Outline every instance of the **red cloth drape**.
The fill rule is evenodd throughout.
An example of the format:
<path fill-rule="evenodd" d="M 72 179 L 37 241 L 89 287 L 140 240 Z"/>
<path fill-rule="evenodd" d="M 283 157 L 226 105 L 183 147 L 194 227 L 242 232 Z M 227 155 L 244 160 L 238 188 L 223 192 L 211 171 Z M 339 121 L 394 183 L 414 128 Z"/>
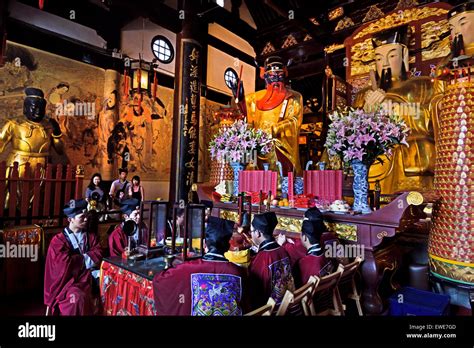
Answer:
<path fill-rule="evenodd" d="M 144 315 L 142 316 L 156 315 L 155 304 L 153 294 L 153 287 L 151 281 L 136 274 L 114 265 L 104 260 L 101 267 L 100 291 L 101 293 L 101 299 L 103 306 L 105 315 L 112 316 L 117 315 L 121 316 L 132 315 Z"/>

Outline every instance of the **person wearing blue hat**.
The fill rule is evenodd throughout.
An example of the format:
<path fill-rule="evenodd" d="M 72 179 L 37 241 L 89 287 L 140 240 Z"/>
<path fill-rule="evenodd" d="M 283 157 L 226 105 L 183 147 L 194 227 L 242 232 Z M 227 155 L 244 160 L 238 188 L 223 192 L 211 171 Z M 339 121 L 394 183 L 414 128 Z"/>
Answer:
<path fill-rule="evenodd" d="M 228 261 L 223 255 L 229 248 L 229 241 L 233 232 L 234 222 L 210 216 L 205 231 L 205 255 L 200 259 L 188 261 L 155 275 L 153 281 L 153 285 L 155 297 L 155 307 L 158 315 L 227 316 L 235 316 L 242 315 L 247 308 L 246 296 L 244 292 L 246 279 L 244 269 Z"/>
<path fill-rule="evenodd" d="M 286 290 L 294 291 L 294 281 L 291 269 L 290 257 L 286 250 L 279 245 L 273 237 L 273 233 L 278 223 L 277 217 L 274 212 L 268 212 L 255 215 L 251 225 L 251 235 L 253 242 L 258 248 L 257 254 L 251 263 L 249 268 L 250 282 L 253 294 L 252 298 L 253 308 L 257 308 L 262 306 L 267 302 L 269 297 L 273 298 L 277 304 L 281 303 Z"/>
<path fill-rule="evenodd" d="M 121 209 L 123 216 L 123 222 L 117 226 L 109 236 L 108 241 L 109 247 L 109 251 L 111 256 L 122 256 L 122 254 L 129 243 L 129 236 L 130 237 L 130 242 L 133 242 L 130 248 L 136 245 L 138 241 L 138 228 L 135 227 L 138 226 L 140 218 L 140 203 L 138 199 L 132 198 L 133 199 L 128 199 L 121 202 Z M 128 221 L 132 221 L 136 224 L 132 235 L 128 236 L 124 229 L 124 224 Z"/>
<path fill-rule="evenodd" d="M 52 239 L 48 249 L 45 267 L 44 292 L 44 302 L 53 315 L 88 315 L 93 314 L 93 303 L 92 286 L 93 276 L 98 276 L 98 271 L 92 270 L 100 265 L 103 256 L 98 237 L 94 234 L 86 231 L 87 223 L 87 202 L 83 200 L 72 200 L 63 210 L 68 220 L 68 225 L 62 232 L 55 235 Z"/>

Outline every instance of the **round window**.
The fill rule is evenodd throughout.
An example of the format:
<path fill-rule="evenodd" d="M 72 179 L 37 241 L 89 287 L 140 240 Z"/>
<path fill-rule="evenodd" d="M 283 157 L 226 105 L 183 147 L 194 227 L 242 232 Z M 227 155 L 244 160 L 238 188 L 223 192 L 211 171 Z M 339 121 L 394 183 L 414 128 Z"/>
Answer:
<path fill-rule="evenodd" d="M 237 84 L 237 80 L 238 78 L 237 73 L 235 70 L 231 68 L 227 68 L 225 71 L 224 75 L 224 79 L 226 84 L 228 88 L 231 88 Z"/>
<path fill-rule="evenodd" d="M 151 46 L 152 51 L 155 57 L 162 63 L 171 63 L 174 58 L 174 50 L 172 45 L 170 41 L 164 36 L 158 35 L 153 38 Z"/>

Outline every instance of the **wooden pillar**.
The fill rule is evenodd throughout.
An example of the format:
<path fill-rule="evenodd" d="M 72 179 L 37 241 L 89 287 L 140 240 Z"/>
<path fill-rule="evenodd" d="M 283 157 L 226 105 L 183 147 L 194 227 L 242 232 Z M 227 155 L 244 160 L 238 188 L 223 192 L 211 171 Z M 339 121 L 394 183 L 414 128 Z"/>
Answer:
<path fill-rule="evenodd" d="M 0 67 L 4 65 L 5 64 L 6 48 L 6 38 L 7 40 L 6 31 L 6 23 L 8 15 L 8 6 L 9 0 L 3 0 L 1 1 L 0 2 Z"/>
<path fill-rule="evenodd" d="M 178 4 L 179 15 L 182 20 L 182 30 L 177 36 L 176 48 L 177 52 L 177 57 L 175 69 L 175 83 L 173 128 L 171 162 L 170 191 L 169 197 L 171 202 L 189 202 L 191 198 L 191 185 L 197 181 L 198 165 L 199 133 L 200 105 L 202 68 L 204 58 L 201 36 L 201 29 L 197 14 L 199 10 L 200 1 L 181 0 Z"/>

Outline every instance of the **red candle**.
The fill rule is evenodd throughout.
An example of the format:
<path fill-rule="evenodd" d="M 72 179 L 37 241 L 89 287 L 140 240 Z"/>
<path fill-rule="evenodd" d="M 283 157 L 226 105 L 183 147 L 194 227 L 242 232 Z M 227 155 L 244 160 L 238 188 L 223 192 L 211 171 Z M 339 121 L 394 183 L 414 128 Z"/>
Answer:
<path fill-rule="evenodd" d="M 154 74 L 153 91 L 153 98 L 156 99 L 157 95 L 157 75 L 156 70 L 154 70 Z"/>
<path fill-rule="evenodd" d="M 278 173 L 276 172 L 272 172 L 272 190 L 273 192 L 277 192 L 277 177 Z"/>
<path fill-rule="evenodd" d="M 289 200 L 293 200 L 294 198 L 294 181 L 293 172 L 288 172 L 288 198 Z"/>

